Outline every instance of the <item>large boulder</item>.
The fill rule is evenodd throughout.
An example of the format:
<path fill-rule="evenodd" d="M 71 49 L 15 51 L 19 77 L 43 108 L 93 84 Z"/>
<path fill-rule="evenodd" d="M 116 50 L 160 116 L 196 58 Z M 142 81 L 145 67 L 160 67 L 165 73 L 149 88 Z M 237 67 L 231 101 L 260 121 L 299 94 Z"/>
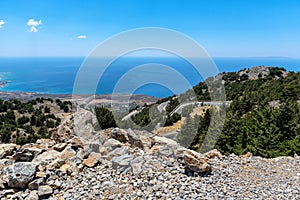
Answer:
<path fill-rule="evenodd" d="M 187 168 L 194 172 L 201 173 L 205 173 L 210 171 L 211 170 L 211 166 L 210 165 L 207 157 L 206 156 L 191 150 L 186 150 L 184 154 L 184 161 Z"/>
<path fill-rule="evenodd" d="M 27 187 L 28 183 L 32 181 L 34 179 L 36 172 L 36 164 L 29 162 L 17 162 L 19 163 L 15 163 L 11 166 L 6 168 L 8 179 L 8 186 L 14 188 L 20 188 L 22 189 Z"/>
<path fill-rule="evenodd" d="M 15 144 L 0 144 L 0 159 L 5 158 L 7 156 L 8 156 L 12 155 L 14 150 L 16 149 L 17 145 Z"/>

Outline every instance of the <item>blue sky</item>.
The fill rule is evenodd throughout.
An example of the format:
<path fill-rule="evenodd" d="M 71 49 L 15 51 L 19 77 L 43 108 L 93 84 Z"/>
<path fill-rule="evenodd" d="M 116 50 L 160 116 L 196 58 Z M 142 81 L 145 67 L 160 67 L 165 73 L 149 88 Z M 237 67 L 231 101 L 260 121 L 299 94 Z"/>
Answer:
<path fill-rule="evenodd" d="M 0 56 L 85 56 L 100 43 L 109 37 L 129 29 L 145 27 L 159 27 L 172 29 L 187 35 L 195 40 L 206 49 L 209 54 L 214 57 L 235 57 L 280 56 L 300 58 L 300 0 L 102 0 L 0 0 Z"/>

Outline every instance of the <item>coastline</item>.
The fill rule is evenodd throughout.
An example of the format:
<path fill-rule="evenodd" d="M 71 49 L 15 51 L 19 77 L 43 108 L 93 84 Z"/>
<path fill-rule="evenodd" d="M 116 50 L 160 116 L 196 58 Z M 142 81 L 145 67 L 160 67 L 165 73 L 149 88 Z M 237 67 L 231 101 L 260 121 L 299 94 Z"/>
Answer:
<path fill-rule="evenodd" d="M 93 102 L 95 104 L 106 104 L 114 102 L 115 103 L 123 104 L 127 104 L 129 102 L 128 101 L 143 105 L 145 103 L 154 103 L 158 100 L 161 99 L 152 96 L 140 94 L 105 94 L 101 95 L 95 94 L 97 95 L 91 94 L 82 94 L 78 95 L 68 94 L 43 94 L 31 92 L 19 92 L 1 91 L 0 89 L 0 99 L 4 100 L 15 99 L 26 101 L 26 100 L 30 100 L 43 97 L 44 98 L 58 99 L 71 100 L 75 97 L 77 99 L 84 99 L 92 97 L 90 96 L 95 96 L 95 98 Z"/>

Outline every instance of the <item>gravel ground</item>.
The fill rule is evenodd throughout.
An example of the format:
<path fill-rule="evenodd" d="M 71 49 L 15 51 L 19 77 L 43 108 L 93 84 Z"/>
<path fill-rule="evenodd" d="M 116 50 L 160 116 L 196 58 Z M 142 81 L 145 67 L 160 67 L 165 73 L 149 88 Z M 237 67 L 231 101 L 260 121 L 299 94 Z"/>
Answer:
<path fill-rule="evenodd" d="M 224 155 L 222 160 L 215 158 L 210 161 L 213 167 L 211 174 L 186 176 L 184 166 L 169 158 L 156 157 L 159 165 L 156 169 L 150 168 L 137 175 L 133 175 L 131 171 L 121 171 L 112 169 L 108 166 L 100 165 L 94 168 L 84 168 L 84 171 L 76 177 L 68 177 L 64 175 L 57 177 L 61 186 L 61 190 L 54 190 L 55 196 L 67 199 L 170 199 L 300 199 L 300 158 L 282 157 L 271 159 L 265 159 L 258 157 L 242 158 L 232 155 L 225 157 Z"/>

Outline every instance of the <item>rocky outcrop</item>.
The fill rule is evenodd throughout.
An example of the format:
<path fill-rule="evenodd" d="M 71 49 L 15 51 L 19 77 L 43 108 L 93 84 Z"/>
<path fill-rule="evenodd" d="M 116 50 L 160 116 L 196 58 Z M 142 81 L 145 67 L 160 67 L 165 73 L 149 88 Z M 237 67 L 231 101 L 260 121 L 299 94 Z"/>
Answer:
<path fill-rule="evenodd" d="M 18 162 L 9 167 L 6 168 L 8 179 L 8 186 L 14 188 L 18 188 L 22 189 L 27 187 L 28 183 L 34 179 L 36 172 L 36 166 L 34 163 L 22 162 Z"/>
<path fill-rule="evenodd" d="M 88 139 L 77 136 L 61 141 L 47 139 L 38 141 L 34 144 L 27 144 L 22 146 L 12 145 L 2 145 L 2 159 L 0 159 L 0 199 L 13 199 L 20 196 L 24 199 L 45 199 L 49 198 L 58 199 L 151 199 L 165 199 L 177 197 L 184 199 L 207 199 L 212 191 L 222 191 L 219 196 L 212 196 L 220 199 L 225 198 L 233 180 L 232 176 L 238 176 L 241 169 L 236 167 L 254 166 L 250 162 L 267 162 L 255 158 L 250 153 L 240 157 L 232 155 L 224 156 L 216 150 L 202 154 L 182 147 L 175 141 L 143 131 L 117 129 L 101 130 Z M 295 171 L 299 170 L 299 157 L 288 159 L 275 159 L 271 161 L 280 164 L 284 162 L 295 162 Z M 223 190 L 224 184 L 220 179 L 221 178 L 228 182 L 227 189 Z M 216 184 L 217 189 L 211 189 Z M 252 168 L 249 168 L 251 174 Z"/>

